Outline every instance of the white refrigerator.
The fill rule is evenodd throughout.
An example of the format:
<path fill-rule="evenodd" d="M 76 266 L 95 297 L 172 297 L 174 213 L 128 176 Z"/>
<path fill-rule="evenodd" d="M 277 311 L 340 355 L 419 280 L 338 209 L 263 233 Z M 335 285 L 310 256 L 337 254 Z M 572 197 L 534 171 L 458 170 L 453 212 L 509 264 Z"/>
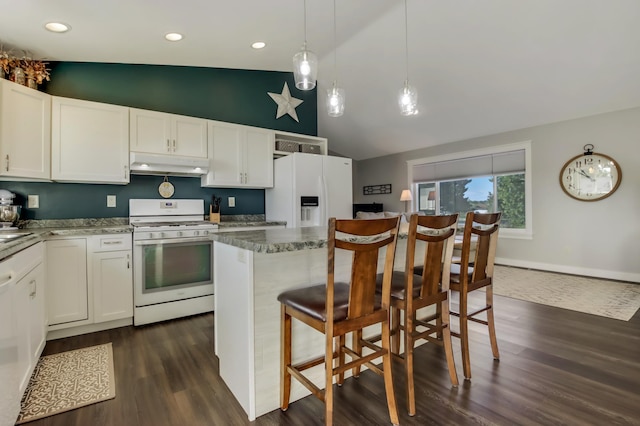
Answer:
<path fill-rule="evenodd" d="M 265 213 L 267 221 L 287 221 L 287 228 L 293 228 L 313 226 L 327 226 L 329 217 L 335 217 L 339 219 L 352 219 L 352 159 L 348 158 L 302 153 L 294 153 L 274 160 L 274 187 L 265 190 Z"/>

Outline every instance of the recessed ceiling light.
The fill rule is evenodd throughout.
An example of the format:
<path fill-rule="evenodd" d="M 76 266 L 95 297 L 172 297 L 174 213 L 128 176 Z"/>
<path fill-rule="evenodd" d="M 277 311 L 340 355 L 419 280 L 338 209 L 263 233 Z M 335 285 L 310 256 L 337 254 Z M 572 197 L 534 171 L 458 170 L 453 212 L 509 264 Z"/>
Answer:
<path fill-rule="evenodd" d="M 169 33 L 165 35 L 165 38 L 166 40 L 175 42 L 176 41 L 180 41 L 183 37 L 183 35 L 179 33 Z"/>
<path fill-rule="evenodd" d="M 72 28 L 68 25 L 63 23 L 57 22 L 50 22 L 45 24 L 45 28 L 49 31 L 57 33 L 63 33 L 68 31 Z"/>
<path fill-rule="evenodd" d="M 252 43 L 252 48 L 257 49 L 261 49 L 265 47 L 267 43 L 259 41 L 257 42 Z"/>

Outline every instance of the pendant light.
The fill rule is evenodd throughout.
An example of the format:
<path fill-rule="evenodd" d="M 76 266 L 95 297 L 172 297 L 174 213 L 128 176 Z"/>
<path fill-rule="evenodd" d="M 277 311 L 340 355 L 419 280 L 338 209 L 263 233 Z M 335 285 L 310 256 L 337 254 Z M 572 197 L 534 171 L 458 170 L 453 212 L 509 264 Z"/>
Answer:
<path fill-rule="evenodd" d="M 344 89 L 338 87 L 337 82 L 337 56 L 336 49 L 337 51 L 336 20 L 336 0 L 334 0 L 333 8 L 334 14 L 334 79 L 332 88 L 327 91 L 327 111 L 329 116 L 336 117 L 343 115 L 345 106 L 345 94 Z"/>
<path fill-rule="evenodd" d="M 315 54 L 307 49 L 306 30 L 307 30 L 306 19 L 306 0 L 304 2 L 304 42 L 300 51 L 294 55 L 293 62 L 295 85 L 299 90 L 311 90 L 315 88 L 317 76 L 317 58 Z"/>
<path fill-rule="evenodd" d="M 416 89 L 409 84 L 408 38 L 408 23 L 407 0 L 405 0 L 405 41 L 406 79 L 403 87 L 400 91 L 398 100 L 401 113 L 404 116 L 414 115 L 418 113 L 417 104 L 418 95 Z"/>

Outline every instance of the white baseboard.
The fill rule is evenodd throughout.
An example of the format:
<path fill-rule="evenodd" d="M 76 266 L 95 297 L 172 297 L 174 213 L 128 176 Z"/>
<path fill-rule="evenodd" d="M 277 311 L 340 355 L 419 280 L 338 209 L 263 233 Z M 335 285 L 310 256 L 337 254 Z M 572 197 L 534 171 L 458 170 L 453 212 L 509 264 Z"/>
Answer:
<path fill-rule="evenodd" d="M 638 283 L 640 283 L 640 274 L 616 271 L 580 267 L 525 261 L 513 259 L 501 258 L 496 257 L 495 264 L 510 266 L 533 269 L 552 272 L 599 278 Z"/>

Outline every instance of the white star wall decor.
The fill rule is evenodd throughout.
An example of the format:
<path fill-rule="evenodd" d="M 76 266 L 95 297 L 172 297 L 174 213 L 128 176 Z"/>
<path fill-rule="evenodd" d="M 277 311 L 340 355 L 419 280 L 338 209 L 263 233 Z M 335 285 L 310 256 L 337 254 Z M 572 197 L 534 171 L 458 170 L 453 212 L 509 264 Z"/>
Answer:
<path fill-rule="evenodd" d="M 301 104 L 303 100 L 291 97 L 290 91 L 288 87 L 287 82 L 285 82 L 281 94 L 268 92 L 268 94 L 274 101 L 278 106 L 276 116 L 276 120 L 286 114 L 290 115 L 296 122 L 300 122 L 299 121 L 295 108 Z"/>

